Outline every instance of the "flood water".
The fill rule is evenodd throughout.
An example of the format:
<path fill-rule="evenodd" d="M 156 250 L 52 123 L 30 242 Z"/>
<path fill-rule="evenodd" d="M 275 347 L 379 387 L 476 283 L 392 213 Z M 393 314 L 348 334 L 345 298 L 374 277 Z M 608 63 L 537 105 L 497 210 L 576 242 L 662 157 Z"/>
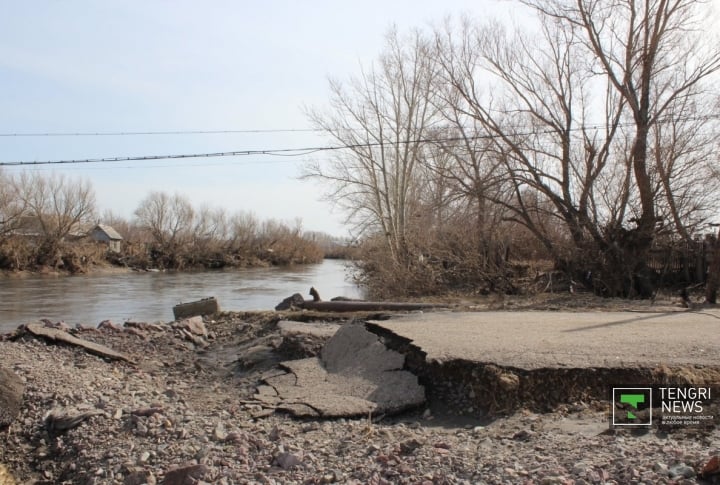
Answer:
<path fill-rule="evenodd" d="M 177 304 L 215 296 L 222 310 L 234 311 L 249 310 L 272 310 L 281 300 L 294 293 L 302 293 L 307 299 L 310 287 L 315 286 L 324 300 L 337 296 L 361 297 L 361 291 L 350 281 L 345 261 L 326 260 L 320 264 L 295 266 L 291 268 L 256 268 L 224 271 L 133 273 L 102 275 L 56 276 L 36 276 L 0 279 L 0 333 L 9 331 L 21 324 L 44 318 L 54 321 L 63 320 L 73 327 L 76 322 L 95 326 L 105 318 L 120 324 L 125 321 L 173 321 L 172 307 Z"/>

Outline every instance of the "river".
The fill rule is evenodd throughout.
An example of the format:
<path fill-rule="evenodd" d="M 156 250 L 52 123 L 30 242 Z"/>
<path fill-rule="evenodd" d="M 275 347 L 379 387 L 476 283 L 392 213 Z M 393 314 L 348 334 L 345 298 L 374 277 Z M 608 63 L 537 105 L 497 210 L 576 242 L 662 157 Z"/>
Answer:
<path fill-rule="evenodd" d="M 9 331 L 21 324 L 45 318 L 55 321 L 62 320 L 71 325 L 78 323 L 96 326 L 100 321 L 107 319 L 120 324 L 127 321 L 173 321 L 172 307 L 177 304 L 213 296 L 217 298 L 222 310 L 236 311 L 247 310 L 271 310 L 284 298 L 294 293 L 302 293 L 307 299 L 310 287 L 315 286 L 325 300 L 336 296 L 361 297 L 361 290 L 350 282 L 344 261 L 326 260 L 319 264 L 295 266 L 291 268 L 257 268 L 192 272 L 167 272 L 64 276 L 35 276 L 0 279 L 0 333 Z"/>

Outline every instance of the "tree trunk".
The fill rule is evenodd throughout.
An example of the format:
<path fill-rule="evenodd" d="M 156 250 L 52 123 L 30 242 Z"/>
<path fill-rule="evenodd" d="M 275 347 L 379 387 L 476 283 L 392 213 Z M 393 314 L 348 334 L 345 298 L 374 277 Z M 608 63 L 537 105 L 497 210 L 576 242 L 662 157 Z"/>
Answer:
<path fill-rule="evenodd" d="M 717 304 L 717 293 L 720 286 L 720 232 L 719 230 L 718 235 L 713 242 L 711 254 L 712 259 L 709 265 L 706 286 L 706 302 L 712 304 Z"/>

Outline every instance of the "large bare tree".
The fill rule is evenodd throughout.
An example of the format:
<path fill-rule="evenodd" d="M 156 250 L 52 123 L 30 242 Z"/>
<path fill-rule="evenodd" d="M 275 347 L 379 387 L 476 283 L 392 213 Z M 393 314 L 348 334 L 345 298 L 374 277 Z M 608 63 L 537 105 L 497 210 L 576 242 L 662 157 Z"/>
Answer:
<path fill-rule="evenodd" d="M 670 151 L 674 141 L 663 128 L 671 121 L 683 126 L 695 112 L 689 108 L 703 93 L 703 82 L 720 68 L 720 50 L 703 46 L 696 28 L 698 1 L 529 0 L 522 2 L 538 11 L 541 28 L 539 37 L 517 32 L 510 35 L 500 26 L 475 27 L 466 21 L 458 33 L 447 28 L 437 34 L 438 58 L 447 83 L 456 91 L 458 107 L 481 125 L 477 135 L 490 138 L 513 186 L 514 201 L 506 205 L 515 220 L 529 228 L 555 257 L 569 269 L 595 270 L 595 284 L 609 295 L 630 295 L 636 290 L 648 296 L 649 285 L 638 280 L 647 274 L 644 263 L 659 224 L 658 200 L 675 224 L 687 228 L 682 213 L 698 215 L 700 209 L 678 175 L 689 166 L 698 169 L 686 150 Z M 553 205 L 553 215 L 565 226 L 572 253 L 559 254 L 563 246 L 552 240 L 524 201 L 537 199 L 535 193 Z"/>
<path fill-rule="evenodd" d="M 348 218 L 358 235 L 381 234 L 395 262 L 403 262 L 408 256 L 408 233 L 422 188 L 418 175 L 426 144 L 425 138 L 430 136 L 432 125 L 437 120 L 435 107 L 432 102 L 434 65 L 428 44 L 421 33 L 415 32 L 407 38 L 402 38 L 393 30 L 388 36 L 385 50 L 378 61 L 367 67 L 346 85 L 337 81 L 331 81 L 331 109 L 326 112 L 313 112 L 309 115 L 315 124 L 346 149 L 338 152 L 329 162 L 316 163 L 307 167 L 306 176 L 330 182 L 328 197 L 347 210 Z"/>

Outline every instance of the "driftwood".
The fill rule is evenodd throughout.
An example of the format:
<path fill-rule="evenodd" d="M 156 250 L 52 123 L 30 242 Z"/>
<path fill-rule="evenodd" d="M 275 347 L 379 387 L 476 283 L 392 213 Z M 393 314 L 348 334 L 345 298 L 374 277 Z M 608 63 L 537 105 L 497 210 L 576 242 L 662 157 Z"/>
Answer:
<path fill-rule="evenodd" d="M 113 360 L 120 360 L 135 364 L 136 362 L 128 356 L 103 345 L 92 342 L 75 337 L 62 330 L 45 327 L 39 324 L 31 323 L 25 326 L 26 331 L 32 335 L 38 337 L 45 339 L 51 342 L 60 342 L 79 347 L 85 349 L 88 353 Z"/>
<path fill-rule="evenodd" d="M 374 301 L 356 300 L 340 297 L 333 298 L 331 301 L 323 301 L 315 288 L 311 287 L 309 293 L 313 298 L 313 300 L 304 300 L 301 294 L 297 293 L 285 299 L 275 307 L 275 311 L 301 309 L 331 312 L 349 312 L 372 311 L 409 311 L 426 310 L 438 308 L 447 308 L 447 305 L 439 305 L 427 303 L 383 302 Z"/>
<path fill-rule="evenodd" d="M 382 302 L 370 301 L 305 301 L 300 308 L 311 310 L 335 312 L 375 311 L 407 311 L 424 310 L 444 307 L 445 306 L 425 303 Z"/>
<path fill-rule="evenodd" d="M 59 409 L 55 409 L 48 413 L 44 421 L 45 427 L 50 436 L 56 436 L 69 430 L 79 426 L 84 421 L 92 417 L 105 414 L 101 411 L 75 412 Z"/>
<path fill-rule="evenodd" d="M 18 414 L 21 408 L 24 391 L 24 385 L 19 377 L 13 372 L 0 366 L 0 429 L 4 428 L 11 424 Z"/>

